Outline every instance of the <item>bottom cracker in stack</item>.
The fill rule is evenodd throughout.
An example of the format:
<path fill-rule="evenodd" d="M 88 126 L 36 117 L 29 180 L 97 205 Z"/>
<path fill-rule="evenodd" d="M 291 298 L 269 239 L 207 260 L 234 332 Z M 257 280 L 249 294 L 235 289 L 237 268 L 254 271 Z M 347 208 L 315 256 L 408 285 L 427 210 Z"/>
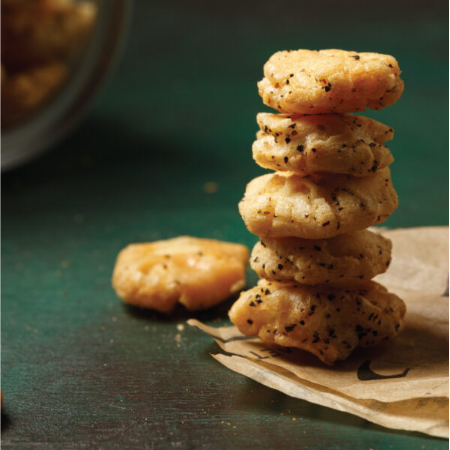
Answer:
<path fill-rule="evenodd" d="M 406 309 L 404 302 L 381 285 L 370 281 L 374 276 L 385 272 L 391 261 L 391 241 L 379 235 L 365 230 L 325 239 L 312 240 L 293 238 L 263 238 L 254 247 L 251 259 L 252 267 L 261 278 L 257 286 L 242 293 L 230 311 L 230 319 L 242 333 L 248 336 L 257 336 L 263 341 L 287 347 L 295 347 L 311 352 L 329 366 L 336 361 L 346 359 L 355 348 L 372 346 L 393 338 L 402 331 Z"/>

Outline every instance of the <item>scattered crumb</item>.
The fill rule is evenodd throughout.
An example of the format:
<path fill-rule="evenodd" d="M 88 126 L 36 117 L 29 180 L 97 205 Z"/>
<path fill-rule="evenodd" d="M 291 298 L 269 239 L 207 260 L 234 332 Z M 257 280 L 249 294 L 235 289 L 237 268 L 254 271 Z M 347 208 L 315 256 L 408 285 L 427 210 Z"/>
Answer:
<path fill-rule="evenodd" d="M 143 327 L 145 328 L 144 329 L 147 331 L 149 330 L 149 326 L 147 325 Z"/>
<path fill-rule="evenodd" d="M 177 326 L 177 330 L 180 331 L 184 331 L 185 327 L 183 324 L 178 324 Z"/>
<path fill-rule="evenodd" d="M 117 322 L 117 317 L 113 316 L 112 318 L 112 322 Z"/>
<path fill-rule="evenodd" d="M 109 341 L 111 344 L 115 342 L 113 341 L 115 340 L 111 339 Z"/>
<path fill-rule="evenodd" d="M 219 188 L 219 185 L 215 182 L 213 182 L 209 181 L 211 182 L 206 182 L 203 186 L 203 190 L 207 193 L 212 194 L 217 192 Z"/>

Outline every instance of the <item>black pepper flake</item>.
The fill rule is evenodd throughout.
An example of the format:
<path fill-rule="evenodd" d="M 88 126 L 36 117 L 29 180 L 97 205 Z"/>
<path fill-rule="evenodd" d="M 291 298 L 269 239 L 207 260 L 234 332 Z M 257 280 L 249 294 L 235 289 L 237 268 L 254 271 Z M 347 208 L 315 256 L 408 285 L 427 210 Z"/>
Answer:
<path fill-rule="evenodd" d="M 295 329 L 296 324 L 293 324 L 289 326 L 285 326 L 285 330 L 286 332 L 290 332 L 293 331 L 294 327 Z"/>
<path fill-rule="evenodd" d="M 247 323 L 251 325 L 253 324 L 253 321 L 250 319 L 249 320 L 248 318 Z"/>
<path fill-rule="evenodd" d="M 256 306 L 254 302 L 252 300 L 249 305 L 250 306 L 254 307 L 255 306 Z"/>
<path fill-rule="evenodd" d="M 298 145 L 297 147 L 297 151 L 302 152 L 304 151 L 304 146 L 302 145 Z"/>
<path fill-rule="evenodd" d="M 305 325 L 305 321 L 303 320 L 302 319 L 299 323 L 299 324 L 304 325 Z"/>
<path fill-rule="evenodd" d="M 336 298 L 336 296 L 332 294 L 329 294 L 327 297 L 329 301 L 330 299 L 330 301 Z"/>
<path fill-rule="evenodd" d="M 269 289 L 266 289 L 264 293 L 266 294 L 264 295 L 270 295 L 270 293 L 271 293 Z"/>
<path fill-rule="evenodd" d="M 282 264 L 278 264 L 278 269 L 281 270 L 282 270 L 284 266 Z"/>
<path fill-rule="evenodd" d="M 326 221 L 328 222 L 324 222 L 322 225 L 322 227 L 328 226 L 330 223 L 330 221 Z"/>
<path fill-rule="evenodd" d="M 356 60 L 360 60 L 360 56 L 358 55 L 353 55 L 352 58 L 354 58 Z"/>
<path fill-rule="evenodd" d="M 316 152 L 316 148 L 312 148 L 311 151 L 315 153 Z"/>
<path fill-rule="evenodd" d="M 285 138 L 286 145 L 287 144 L 292 140 L 289 138 Z"/>
<path fill-rule="evenodd" d="M 316 245 L 314 245 L 314 249 L 318 251 L 321 251 L 321 247 Z"/>
<path fill-rule="evenodd" d="M 284 157 L 284 162 L 287 163 L 288 161 L 288 157 Z"/>
<path fill-rule="evenodd" d="M 361 325 L 357 324 L 355 328 L 356 331 L 358 332 L 362 332 L 363 328 L 362 329 Z"/>

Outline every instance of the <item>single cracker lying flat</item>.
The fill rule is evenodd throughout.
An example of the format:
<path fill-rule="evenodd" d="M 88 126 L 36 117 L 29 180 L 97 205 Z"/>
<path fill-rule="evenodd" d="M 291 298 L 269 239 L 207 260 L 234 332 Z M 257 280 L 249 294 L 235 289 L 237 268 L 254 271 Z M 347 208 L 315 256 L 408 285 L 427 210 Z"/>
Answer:
<path fill-rule="evenodd" d="M 179 302 L 189 310 L 200 310 L 212 307 L 244 288 L 246 280 L 246 268 L 248 260 L 248 248 L 242 245 L 214 240 L 189 237 L 180 237 L 169 240 L 130 245 L 120 252 L 115 265 L 112 282 L 118 296 L 127 303 L 141 307 L 154 309 L 169 314 Z"/>
<path fill-rule="evenodd" d="M 261 131 L 257 134 L 257 139 L 253 144 L 253 158 L 262 167 L 279 171 L 291 171 L 303 175 L 319 172 L 365 176 L 386 167 L 394 161 L 391 152 L 383 143 L 393 138 L 393 129 L 375 120 L 360 116 L 332 114 L 316 115 L 294 115 L 261 113 L 256 116 Z"/>
<path fill-rule="evenodd" d="M 242 333 L 248 336 L 258 336 L 263 341 L 289 347 L 296 347 L 312 353 L 325 363 L 331 365 L 336 361 L 346 359 L 355 348 L 372 346 L 393 338 L 403 330 L 406 307 L 404 302 L 397 296 L 388 292 L 383 286 L 373 282 L 367 283 L 365 287 L 357 290 L 347 290 L 334 289 L 323 286 L 307 286 L 293 283 L 283 284 L 261 280 L 257 286 L 242 293 L 229 312 L 230 319 Z"/>
<path fill-rule="evenodd" d="M 259 277 L 274 281 L 283 282 L 295 281 L 302 284 L 313 285 L 323 284 L 332 287 L 348 288 L 361 286 L 377 275 L 385 272 L 391 261 L 391 240 L 367 230 L 363 230 L 337 236 L 329 239 L 269 238 L 263 238 L 254 246 L 250 260 L 252 269 L 257 273 Z"/>
<path fill-rule="evenodd" d="M 367 108 L 378 110 L 394 104 L 400 97 L 404 88 L 404 84 L 400 77 L 401 72 L 395 57 L 374 53 L 361 53 L 333 49 L 317 51 L 303 50 L 278 52 L 271 56 L 264 66 L 264 79 L 258 83 L 259 93 L 265 104 L 281 112 L 310 114 L 329 113 L 342 113 L 363 111 Z"/>
<path fill-rule="evenodd" d="M 389 168 L 385 168 L 365 177 L 358 178 L 345 175 L 317 174 L 304 177 L 286 172 L 268 174 L 255 178 L 248 184 L 244 197 L 239 204 L 239 210 L 248 230 L 257 236 L 284 237 L 298 237 L 306 239 L 324 239 L 350 232 L 361 230 L 373 225 L 383 223 L 396 208 L 398 203 L 397 195 L 392 185 Z"/>

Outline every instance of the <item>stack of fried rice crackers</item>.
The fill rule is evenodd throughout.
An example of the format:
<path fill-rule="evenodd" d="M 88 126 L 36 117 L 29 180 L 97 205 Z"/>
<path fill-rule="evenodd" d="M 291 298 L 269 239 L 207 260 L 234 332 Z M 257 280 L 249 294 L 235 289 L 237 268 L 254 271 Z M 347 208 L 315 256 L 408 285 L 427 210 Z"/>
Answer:
<path fill-rule="evenodd" d="M 367 107 L 376 110 L 392 105 L 400 98 L 404 87 L 397 61 L 391 56 L 372 53 L 360 53 L 337 50 L 277 52 L 264 65 L 264 79 L 257 84 L 264 103 L 280 113 L 258 113 L 257 121 L 260 128 L 253 146 L 253 157 L 259 166 L 276 171 L 253 179 L 248 185 L 239 209 L 248 230 L 261 238 L 251 254 L 251 265 L 260 278 L 257 286 L 242 293 L 230 311 L 230 319 L 246 336 L 257 336 L 265 342 L 303 349 L 314 354 L 327 365 L 347 358 L 355 348 L 372 346 L 395 337 L 402 331 L 406 309 L 404 302 L 381 285 L 370 280 L 388 269 L 391 259 L 391 241 L 365 228 L 385 222 L 398 205 L 397 195 L 392 185 L 389 166 L 394 160 L 385 143 L 393 138 L 393 129 L 370 118 L 348 114 L 365 111 Z"/>

